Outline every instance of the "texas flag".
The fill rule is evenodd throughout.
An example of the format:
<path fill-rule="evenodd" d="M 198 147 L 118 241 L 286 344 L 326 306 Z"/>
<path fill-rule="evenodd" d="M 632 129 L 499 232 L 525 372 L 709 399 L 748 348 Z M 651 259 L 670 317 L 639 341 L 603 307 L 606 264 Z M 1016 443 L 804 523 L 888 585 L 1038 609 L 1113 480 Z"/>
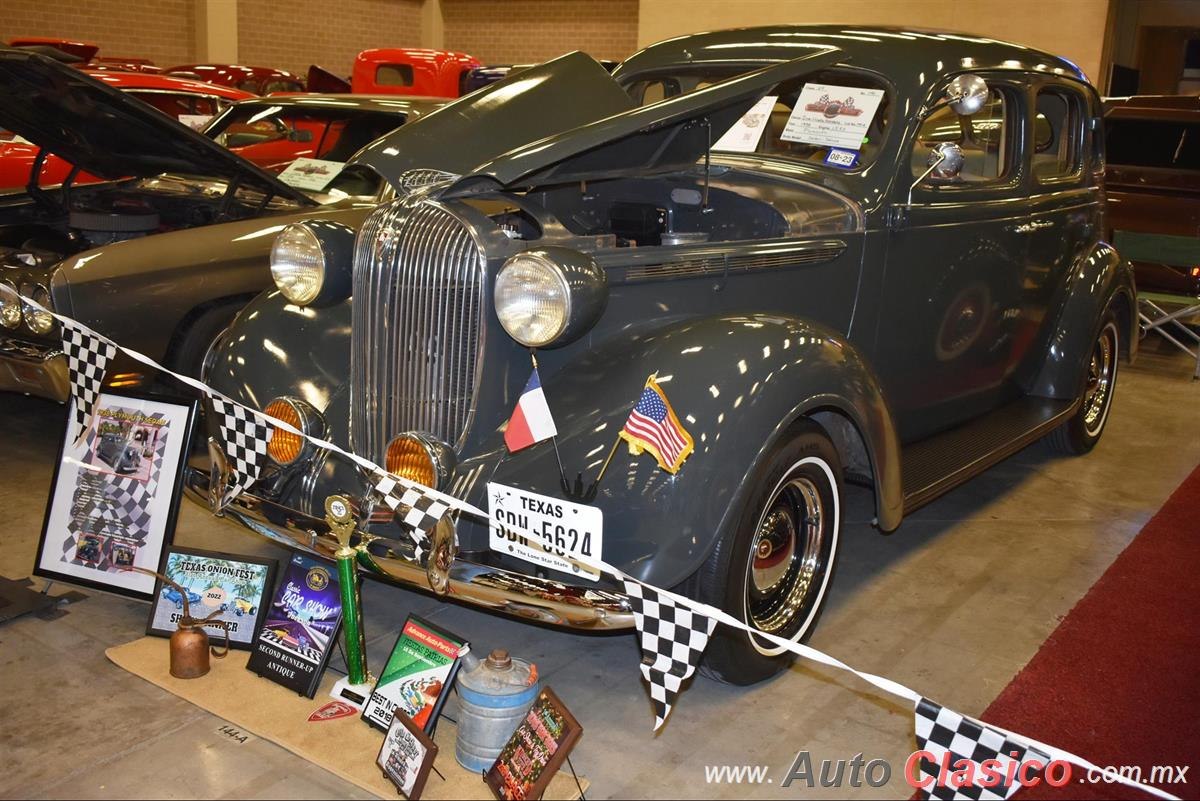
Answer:
<path fill-rule="evenodd" d="M 504 436 L 505 443 L 510 452 L 515 452 L 534 444 L 555 436 L 557 431 L 542 389 L 537 369 L 534 368 L 507 426 Z"/>

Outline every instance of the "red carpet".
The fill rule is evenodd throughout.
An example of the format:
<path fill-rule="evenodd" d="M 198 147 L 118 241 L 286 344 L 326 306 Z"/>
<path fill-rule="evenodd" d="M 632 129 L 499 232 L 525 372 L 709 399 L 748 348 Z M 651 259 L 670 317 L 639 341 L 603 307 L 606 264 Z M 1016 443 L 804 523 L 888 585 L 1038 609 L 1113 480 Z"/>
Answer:
<path fill-rule="evenodd" d="M 1143 780 L 1183 798 L 1200 799 L 1200 467 L 1187 478 L 985 712 L 982 719 L 1073 752 L 1101 766 L 1140 766 Z M 1109 798 L 1153 798 L 1124 785 L 1081 783 L 1078 771 L 1061 790 L 1039 786 L 1019 790 L 1016 799 Z M 1154 765 L 1187 766 L 1186 783 L 1150 782 L 1150 771 Z"/>

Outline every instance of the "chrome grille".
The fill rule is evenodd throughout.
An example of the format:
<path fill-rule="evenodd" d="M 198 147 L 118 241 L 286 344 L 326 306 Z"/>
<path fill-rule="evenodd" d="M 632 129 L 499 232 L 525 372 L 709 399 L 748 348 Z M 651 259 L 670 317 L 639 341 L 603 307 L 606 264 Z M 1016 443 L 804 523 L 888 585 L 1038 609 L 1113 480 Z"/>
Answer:
<path fill-rule="evenodd" d="M 354 450 L 382 465 L 388 441 L 398 433 L 415 430 L 429 433 L 454 446 L 465 432 L 473 412 L 482 319 L 483 261 L 481 251 L 470 233 L 456 217 L 435 202 L 405 197 L 372 212 L 358 236 L 354 257 L 351 374 L 351 443 Z"/>

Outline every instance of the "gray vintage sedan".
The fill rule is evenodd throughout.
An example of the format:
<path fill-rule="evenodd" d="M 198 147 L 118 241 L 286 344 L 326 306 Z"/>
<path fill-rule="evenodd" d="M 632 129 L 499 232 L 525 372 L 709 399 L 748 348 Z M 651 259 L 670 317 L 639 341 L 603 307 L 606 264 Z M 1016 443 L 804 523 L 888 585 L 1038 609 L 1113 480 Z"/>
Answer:
<path fill-rule="evenodd" d="M 835 572 L 847 481 L 873 487 L 877 526 L 895 530 L 903 516 L 1039 438 L 1073 455 L 1088 452 L 1103 434 L 1121 360 L 1135 350 L 1134 288 L 1129 268 L 1101 238 L 1103 152 L 1099 97 L 1075 65 L 1046 53 L 972 36 L 895 29 L 783 26 L 697 34 L 650 46 L 609 72 L 578 52 L 526 70 L 445 107 L 371 145 L 357 159 L 404 189 L 356 229 L 320 221 L 288 226 L 275 241 L 271 265 L 278 288 L 255 299 L 218 345 L 205 374 L 216 389 L 479 506 L 504 525 L 462 517 L 438 530 L 431 557 L 418 565 L 398 523 L 353 466 L 286 436 L 275 439 L 268 474 L 224 512 L 254 529 L 325 554 L 336 545 L 321 519 L 326 495 L 348 492 L 358 504 L 367 570 L 380 577 L 536 621 L 592 629 L 629 628 L 633 616 L 617 585 L 561 558 L 571 553 L 600 558 L 635 576 L 724 608 L 763 630 L 798 641 L 812 632 Z M 674 474 L 614 443 L 650 375 L 654 375 L 696 448 Z M 791 656 L 744 634 L 720 630 L 704 656 L 709 674 L 737 683 L 755 682 L 783 668 Z M 530 374 L 532 349 L 558 433 L 556 441 L 509 453 L 504 430 Z M 195 498 L 229 479 L 218 452 L 211 474 L 189 476 Z M 529 532 L 554 535 L 558 551 L 541 548 Z"/>
<path fill-rule="evenodd" d="M 49 308 L 67 313 L 122 344 L 141 351 L 180 372 L 196 375 L 208 346 L 242 306 L 271 283 L 264 266 L 275 234 L 290 221 L 320 217 L 358 225 L 378 203 L 393 196 L 393 188 L 374 171 L 346 166 L 323 183 L 283 180 L 276 174 L 302 156 L 333 173 L 362 146 L 441 103 L 431 98 L 304 95 L 243 101 L 214 119 L 204 136 L 133 97 L 68 66 L 27 51 L 0 49 L 0 128 L 14 132 L 41 149 L 28 187 L 0 194 L 0 280 Z M 65 401 L 68 390 L 67 366 L 54 319 L 5 295 L 0 296 L 0 389 Z M 158 379 L 132 360 L 119 360 L 109 369 L 113 384 L 129 388 Z M 77 167 L 59 184 L 46 186 L 37 179 L 47 154 L 59 155 Z"/>

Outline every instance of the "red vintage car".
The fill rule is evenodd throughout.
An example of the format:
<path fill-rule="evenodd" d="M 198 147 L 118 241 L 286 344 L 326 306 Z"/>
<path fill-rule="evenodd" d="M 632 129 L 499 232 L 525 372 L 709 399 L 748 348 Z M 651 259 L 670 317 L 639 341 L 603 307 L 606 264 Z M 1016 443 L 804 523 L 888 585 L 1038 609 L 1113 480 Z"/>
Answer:
<path fill-rule="evenodd" d="M 235 88 L 261 95 L 277 92 L 304 92 L 306 88 L 304 79 L 287 71 L 264 67 L 220 64 L 193 64 L 176 66 L 167 69 L 166 73 L 170 75 L 193 78 L 217 85 Z"/>
<path fill-rule="evenodd" d="M 81 70 L 98 80 L 127 92 L 157 109 L 194 128 L 201 128 L 218 113 L 234 102 L 252 97 L 248 92 L 198 81 L 150 73 L 115 72 L 89 69 Z M 0 131 L 0 190 L 25 187 L 30 183 L 30 175 L 38 160 L 39 148 L 5 131 Z M 54 155 L 47 155 L 43 160 L 36 183 L 43 186 L 62 183 L 72 169 L 71 164 Z M 76 184 L 94 181 L 94 177 L 84 174 L 75 179 Z"/>
<path fill-rule="evenodd" d="M 470 55 L 456 52 L 419 48 L 381 48 L 361 51 L 356 58 L 351 76 L 348 81 L 316 65 L 309 68 L 308 91 L 337 92 L 351 92 L 357 94 L 395 94 L 413 96 L 453 98 L 464 94 L 469 75 L 481 66 L 479 61 Z"/>

